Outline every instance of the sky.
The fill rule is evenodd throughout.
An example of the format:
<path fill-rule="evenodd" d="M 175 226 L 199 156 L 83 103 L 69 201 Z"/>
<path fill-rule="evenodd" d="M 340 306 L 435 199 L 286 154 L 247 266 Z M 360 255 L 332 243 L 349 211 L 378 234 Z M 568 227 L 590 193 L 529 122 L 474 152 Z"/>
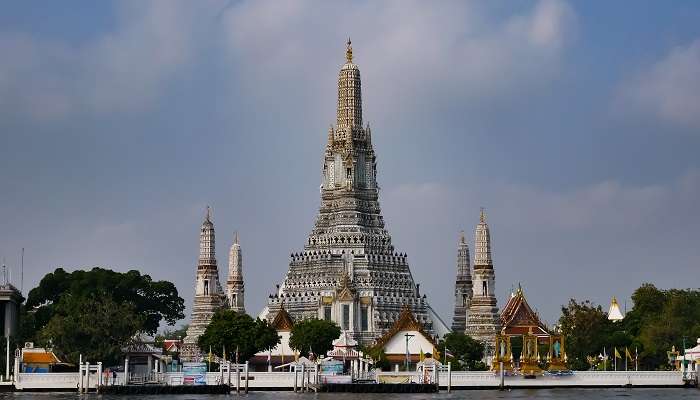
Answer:
<path fill-rule="evenodd" d="M 225 278 L 234 231 L 241 233 L 247 310 L 255 316 L 287 272 L 290 253 L 301 251 L 318 212 L 322 159 L 328 127 L 335 119 L 337 72 L 344 61 L 345 41 L 352 37 L 355 60 L 362 72 L 364 119 L 371 123 L 378 168 L 382 212 L 397 251 L 407 253 L 413 276 L 444 321 L 451 323 L 459 231 L 464 230 L 472 247 L 480 206 L 485 208 L 491 231 L 498 303 L 502 308 L 514 286 L 521 285 L 531 306 L 551 325 L 569 299 L 590 300 L 607 308 L 612 295 L 631 308 L 630 294 L 641 284 L 648 281 L 662 288 L 700 288 L 700 23 L 700 1 L 569 2 L 565 0 L 456 2 L 369 1 L 347 2 L 303 1 L 76 1 L 68 2 L 5 1 L 0 16 L 0 252 L 16 285 L 20 287 L 20 251 L 25 248 L 24 293 L 57 267 L 72 270 L 100 266 L 122 271 L 137 269 L 153 277 L 174 282 L 189 308 L 193 298 L 200 226 L 208 204 L 212 207 L 221 280 Z"/>

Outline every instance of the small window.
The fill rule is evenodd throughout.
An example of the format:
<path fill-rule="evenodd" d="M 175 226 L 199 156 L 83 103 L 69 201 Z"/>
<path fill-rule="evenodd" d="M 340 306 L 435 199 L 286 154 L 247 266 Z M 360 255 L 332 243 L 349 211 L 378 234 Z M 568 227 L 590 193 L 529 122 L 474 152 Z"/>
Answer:
<path fill-rule="evenodd" d="M 485 297 L 488 295 L 487 281 L 482 281 L 482 296 Z"/>
<path fill-rule="evenodd" d="M 324 319 L 328 321 L 331 321 L 331 306 L 329 305 L 325 306 L 324 307 Z"/>
<path fill-rule="evenodd" d="M 204 280 L 204 294 L 205 296 L 209 295 L 209 280 Z"/>

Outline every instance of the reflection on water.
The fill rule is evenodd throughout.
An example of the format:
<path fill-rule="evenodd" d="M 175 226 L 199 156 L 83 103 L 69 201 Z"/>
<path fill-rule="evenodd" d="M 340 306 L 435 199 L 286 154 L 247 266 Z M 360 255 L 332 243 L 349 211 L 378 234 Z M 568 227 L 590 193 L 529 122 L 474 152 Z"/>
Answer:
<path fill-rule="evenodd" d="M 464 399 L 528 399 L 532 398 L 547 399 L 690 399 L 700 399 L 700 389 L 644 389 L 640 388 L 628 389 L 521 389 L 501 392 L 497 390 L 478 390 L 456 391 L 450 394 L 443 392 L 436 394 L 363 394 L 341 393 L 295 394 L 291 392 L 252 392 L 247 395 L 239 396 L 248 400 L 332 400 L 348 400 L 352 399 L 373 400 L 408 400 L 431 399 L 441 400 Z M 55 399 L 60 400 L 77 399 L 124 400 L 127 396 L 100 396 L 96 395 L 80 396 L 75 393 L 0 393 L 0 399 L 18 399 L 44 400 Z M 140 400 L 170 399 L 183 400 L 196 400 L 229 398 L 236 397 L 235 393 L 229 396 L 191 395 L 165 396 L 136 396 Z"/>

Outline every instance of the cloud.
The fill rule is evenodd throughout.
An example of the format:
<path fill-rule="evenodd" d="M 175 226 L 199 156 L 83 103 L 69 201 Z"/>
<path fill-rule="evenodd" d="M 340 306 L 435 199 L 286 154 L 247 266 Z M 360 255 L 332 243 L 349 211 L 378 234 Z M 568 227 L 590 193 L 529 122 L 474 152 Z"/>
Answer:
<path fill-rule="evenodd" d="M 117 2 L 115 28 L 96 37 L 85 43 L 74 43 L 19 33 L 6 33 L 0 36 L 0 53 L 3 59 L 0 68 L 0 110 L 21 113 L 34 118 L 53 120 L 82 112 L 103 114 L 144 111 L 153 105 L 163 93 L 167 83 L 192 62 L 197 53 L 198 25 L 205 25 L 215 18 L 218 3 L 209 2 L 190 8 L 181 3 L 166 1 L 134 2 Z"/>
<path fill-rule="evenodd" d="M 676 46 L 662 59 L 647 67 L 633 78 L 623 84 L 620 90 L 617 101 L 622 108 L 641 114 L 648 114 L 667 122 L 693 128 L 695 132 L 700 132 L 700 98 L 700 43 L 700 38 L 687 45 Z"/>
<path fill-rule="evenodd" d="M 458 232 L 464 229 L 471 247 L 480 206 L 485 206 L 492 234 L 499 306 L 503 306 L 510 287 L 520 282 L 525 286 L 530 304 L 540 309 L 544 318 L 552 322 L 558 317 L 560 305 L 565 304 L 569 298 L 590 299 L 604 305 L 613 294 L 624 300 L 643 282 L 651 281 L 662 287 L 697 286 L 697 281 L 687 280 L 700 262 L 700 255 L 692 244 L 700 230 L 700 217 L 695 210 L 700 194 L 700 170 L 694 169 L 668 183 L 659 185 L 631 185 L 613 181 L 605 181 L 569 190 L 549 191 L 530 185 L 473 181 L 458 187 L 440 183 L 407 184 L 395 186 L 383 192 L 382 203 L 387 225 L 397 251 L 407 252 L 414 277 L 421 283 L 430 301 L 446 320 L 450 318 L 453 299 L 451 293 L 454 280 Z M 669 272 L 659 275 L 660 268 Z"/>
<path fill-rule="evenodd" d="M 243 71 L 244 80 L 235 83 L 254 89 L 251 101 L 268 102 L 272 99 L 289 98 L 289 112 L 296 113 L 301 109 L 309 109 L 326 116 L 334 103 L 322 100 L 335 91 L 335 81 L 327 78 L 336 75 L 338 66 L 344 62 L 343 44 L 347 36 L 352 36 L 356 59 L 365 77 L 365 102 L 368 110 L 379 109 L 371 104 L 381 104 L 382 118 L 401 121 L 396 115 L 406 115 L 423 109 L 429 104 L 459 103 L 521 94 L 521 87 L 546 82 L 559 66 L 560 53 L 571 38 L 576 22 L 575 14 L 566 1 L 542 0 L 525 11 L 504 16 L 496 14 L 486 6 L 471 2 L 435 3 L 397 1 L 356 3 L 351 7 L 313 2 L 243 2 L 227 9 L 222 18 L 225 41 L 232 62 Z M 334 59 L 319 59 L 318 54 L 334 54 Z M 340 21 L 348 26 L 344 29 L 337 27 Z M 292 90 L 304 86 L 304 92 Z"/>
<path fill-rule="evenodd" d="M 278 112 L 294 114 L 308 110 L 332 115 L 332 103 L 324 100 L 335 91 L 333 77 L 343 60 L 343 43 L 349 34 L 355 42 L 357 61 L 370 79 L 372 94 L 366 97 L 370 104 L 384 104 L 383 109 L 388 116 L 423 108 L 431 99 L 441 102 L 445 99 L 472 100 L 516 94 L 522 86 L 546 81 L 548 72 L 556 71 L 560 52 L 570 38 L 575 16 L 569 4 L 558 0 L 541 0 L 529 9 L 503 17 L 484 5 L 460 2 L 436 4 L 397 1 L 356 3 L 352 6 L 306 1 L 284 2 L 238 2 L 229 4 L 217 0 L 196 4 L 164 1 L 116 3 L 114 27 L 83 42 L 68 41 L 15 32 L 0 34 L 0 52 L 4 61 L 0 68 L 0 111 L 23 114 L 39 120 L 54 120 L 83 113 L 100 115 L 144 112 L 157 105 L 173 81 L 193 73 L 210 51 L 231 73 L 222 75 L 220 84 L 228 88 L 231 98 L 239 97 L 242 89 L 249 94 L 245 106 L 251 108 L 283 100 L 289 105 Z M 344 30 L 337 27 L 336 21 L 355 21 Z M 320 60 L 318 54 L 336 54 L 337 58 Z"/>

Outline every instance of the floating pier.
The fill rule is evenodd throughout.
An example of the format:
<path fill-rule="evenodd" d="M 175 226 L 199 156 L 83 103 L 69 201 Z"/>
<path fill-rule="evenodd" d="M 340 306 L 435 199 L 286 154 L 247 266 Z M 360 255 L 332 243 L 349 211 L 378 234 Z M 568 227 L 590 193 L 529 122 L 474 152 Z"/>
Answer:
<path fill-rule="evenodd" d="M 319 392 L 340 392 L 363 393 L 435 393 L 438 391 L 436 385 L 432 384 L 420 384 L 414 383 L 400 384 L 378 383 L 351 383 L 347 384 L 335 383 L 320 385 Z"/>

